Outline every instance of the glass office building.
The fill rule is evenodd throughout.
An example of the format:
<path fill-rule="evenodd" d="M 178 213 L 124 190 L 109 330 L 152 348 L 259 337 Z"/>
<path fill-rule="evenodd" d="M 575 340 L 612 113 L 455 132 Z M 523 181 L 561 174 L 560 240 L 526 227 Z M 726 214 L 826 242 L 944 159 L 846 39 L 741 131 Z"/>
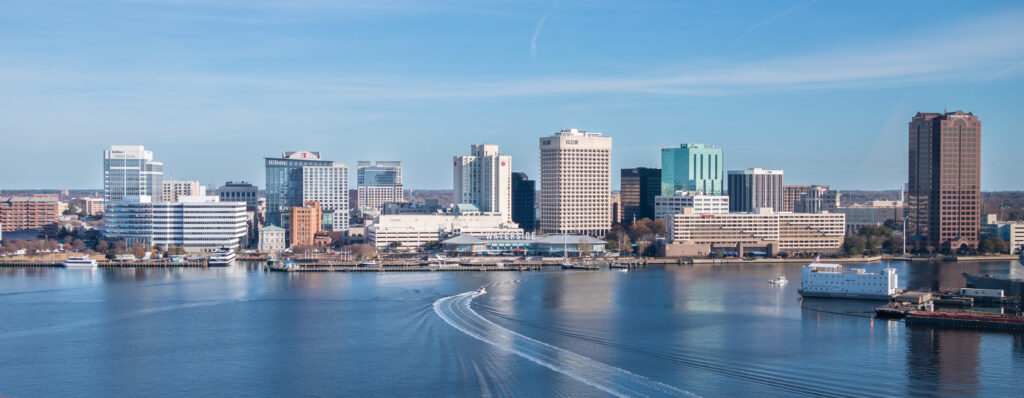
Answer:
<path fill-rule="evenodd" d="M 266 176 L 266 198 L 267 202 L 266 217 L 266 224 L 284 227 L 286 223 L 282 219 L 282 213 L 287 213 L 290 208 L 303 205 L 303 166 L 332 166 L 334 162 L 321 160 L 319 152 L 303 151 L 294 152 L 284 152 L 282 158 L 265 158 Z"/>
<path fill-rule="evenodd" d="M 661 196 L 671 196 L 677 191 L 701 191 L 708 195 L 721 196 L 724 188 L 723 149 L 714 146 L 703 144 L 683 144 L 678 148 L 662 148 L 661 192 Z"/>

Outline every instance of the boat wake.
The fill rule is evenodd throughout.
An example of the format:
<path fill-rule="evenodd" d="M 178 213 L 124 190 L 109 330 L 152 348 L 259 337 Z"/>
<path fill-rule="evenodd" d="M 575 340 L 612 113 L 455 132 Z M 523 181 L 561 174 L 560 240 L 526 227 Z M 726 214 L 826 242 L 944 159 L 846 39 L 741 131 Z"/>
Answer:
<path fill-rule="evenodd" d="M 434 311 L 447 323 L 458 330 L 478 340 L 512 353 L 605 392 L 619 397 L 634 396 L 695 396 L 694 394 L 594 360 L 522 335 L 500 326 L 486 319 L 469 307 L 474 298 L 484 294 L 474 291 L 439 299 L 433 303 Z"/>

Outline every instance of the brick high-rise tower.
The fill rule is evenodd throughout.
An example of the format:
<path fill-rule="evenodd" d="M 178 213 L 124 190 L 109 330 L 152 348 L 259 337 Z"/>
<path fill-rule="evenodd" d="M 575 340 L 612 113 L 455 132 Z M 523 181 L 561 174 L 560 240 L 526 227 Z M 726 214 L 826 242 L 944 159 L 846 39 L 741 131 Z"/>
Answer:
<path fill-rule="evenodd" d="M 964 246 L 974 248 L 978 245 L 980 222 L 980 161 L 981 121 L 971 113 L 958 111 L 947 113 L 917 113 L 909 124 L 909 137 L 907 201 L 908 220 L 907 233 L 914 248 L 938 250 L 947 249 L 956 250 Z"/>

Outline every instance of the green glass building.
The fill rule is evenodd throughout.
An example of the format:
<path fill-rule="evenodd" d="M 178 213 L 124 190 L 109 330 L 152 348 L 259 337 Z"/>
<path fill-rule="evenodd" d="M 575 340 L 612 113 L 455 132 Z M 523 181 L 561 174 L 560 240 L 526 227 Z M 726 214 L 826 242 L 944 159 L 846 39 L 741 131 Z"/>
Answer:
<path fill-rule="evenodd" d="M 708 195 L 722 195 L 724 178 L 723 157 L 723 149 L 714 146 L 703 144 L 683 144 L 678 148 L 662 148 L 661 195 L 670 197 L 676 190 L 691 191 L 702 191 Z"/>

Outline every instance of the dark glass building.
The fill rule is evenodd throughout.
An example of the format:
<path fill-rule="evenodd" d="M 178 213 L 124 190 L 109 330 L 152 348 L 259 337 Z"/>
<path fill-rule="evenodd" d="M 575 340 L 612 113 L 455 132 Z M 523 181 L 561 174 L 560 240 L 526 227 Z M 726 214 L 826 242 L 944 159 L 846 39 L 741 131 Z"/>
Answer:
<path fill-rule="evenodd" d="M 282 222 L 282 213 L 288 214 L 290 207 L 303 206 L 303 166 L 331 166 L 334 162 L 321 160 L 319 152 L 302 151 L 284 152 L 282 158 L 265 158 L 266 176 L 266 197 L 267 201 L 266 216 L 266 225 L 286 226 Z"/>
<path fill-rule="evenodd" d="M 620 182 L 621 186 L 621 219 L 623 223 L 630 224 L 635 220 L 646 218 L 654 220 L 655 208 L 655 197 L 661 194 L 661 180 L 662 176 L 661 169 L 640 167 L 638 168 L 622 169 Z"/>
<path fill-rule="evenodd" d="M 981 122 L 974 114 L 958 111 L 948 113 L 917 113 L 909 124 L 909 138 L 907 200 L 906 206 L 908 215 L 907 233 L 914 248 L 937 250 L 947 249 L 956 250 L 963 246 L 977 248 L 980 225 L 980 162 Z"/>
<path fill-rule="evenodd" d="M 512 220 L 517 223 L 525 231 L 534 231 L 536 228 L 536 214 L 535 210 L 536 196 L 536 185 L 534 180 L 529 180 L 525 173 L 513 172 L 511 176 L 512 216 Z"/>

